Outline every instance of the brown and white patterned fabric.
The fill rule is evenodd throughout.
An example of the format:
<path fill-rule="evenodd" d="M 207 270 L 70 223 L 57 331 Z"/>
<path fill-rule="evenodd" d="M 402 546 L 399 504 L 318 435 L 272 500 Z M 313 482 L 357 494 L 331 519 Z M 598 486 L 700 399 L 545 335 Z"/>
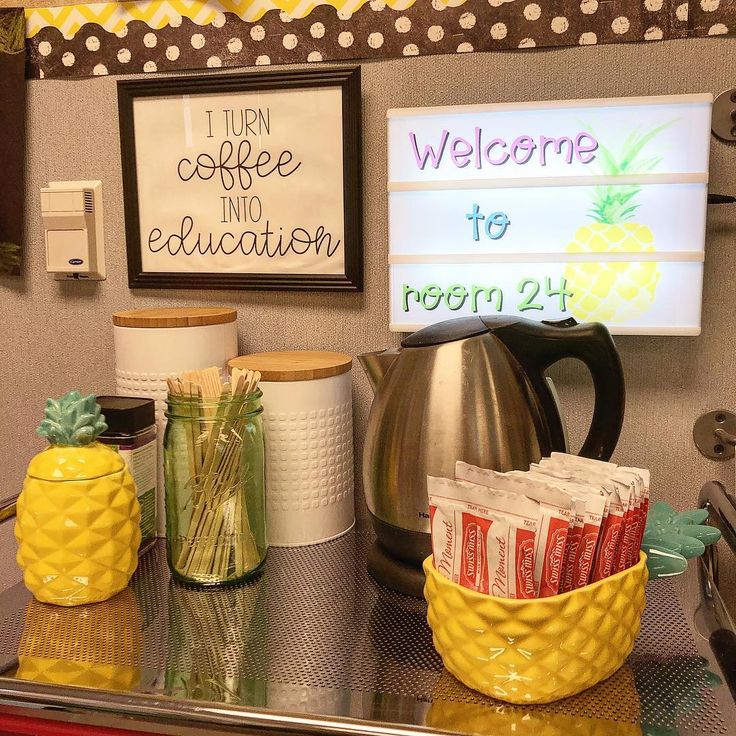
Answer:
<path fill-rule="evenodd" d="M 736 0 L 700 0 L 692 3 L 673 0 L 509 0 L 419 0 L 399 10 L 380 0 L 371 0 L 350 13 L 322 3 L 299 19 L 277 9 L 268 10 L 253 22 L 231 12 L 219 12 L 206 24 L 181 15 L 159 28 L 144 20 L 131 20 L 114 32 L 95 22 L 84 22 L 70 37 L 53 25 L 45 25 L 27 40 L 29 76 L 35 77 L 77 77 L 218 67 L 236 67 L 340 60 L 391 58 L 494 50 L 658 41 L 677 38 L 736 34 Z"/>
<path fill-rule="evenodd" d="M 698 0 L 686 4 L 689 8 L 689 24 L 692 36 L 706 36 L 731 35 L 736 34 L 736 0 Z"/>

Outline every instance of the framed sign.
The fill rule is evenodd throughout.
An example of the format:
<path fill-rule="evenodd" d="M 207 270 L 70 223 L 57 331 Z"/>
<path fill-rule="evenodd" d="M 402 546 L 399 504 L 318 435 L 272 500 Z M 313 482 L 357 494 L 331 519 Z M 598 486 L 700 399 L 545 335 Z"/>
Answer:
<path fill-rule="evenodd" d="M 712 97 L 708 95 L 673 96 L 389 110 L 388 117 L 389 246 L 391 330 L 405 332 L 457 316 L 500 313 L 540 319 L 574 317 L 580 321 L 602 321 L 616 334 L 699 335 L 703 268 Z"/>
<path fill-rule="evenodd" d="M 124 81 L 117 83 L 130 288 L 362 290 L 360 68 L 350 68 Z"/>

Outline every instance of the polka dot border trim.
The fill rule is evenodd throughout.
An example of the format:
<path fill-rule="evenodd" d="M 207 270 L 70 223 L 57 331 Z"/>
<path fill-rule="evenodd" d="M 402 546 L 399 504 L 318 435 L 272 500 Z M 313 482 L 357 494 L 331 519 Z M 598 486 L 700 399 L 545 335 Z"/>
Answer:
<path fill-rule="evenodd" d="M 114 34 L 91 22 L 67 40 L 58 29 L 47 26 L 27 41 L 27 76 L 38 78 L 79 77 L 226 67 L 242 67 L 328 61 L 411 57 L 422 55 L 656 41 L 693 36 L 720 36 L 736 33 L 736 2 L 709 0 L 682 3 L 675 0 L 585 0 L 539 1 L 467 0 L 454 7 L 440 3 L 416 3 L 403 10 L 394 10 L 384 3 L 367 3 L 353 13 L 340 12 L 328 5 L 320 5 L 302 19 L 292 18 L 285 22 L 282 11 L 270 10 L 255 23 L 248 22 L 231 13 L 218 14 L 217 23 L 201 26 L 186 18 L 155 31 L 143 21 L 133 21 Z"/>

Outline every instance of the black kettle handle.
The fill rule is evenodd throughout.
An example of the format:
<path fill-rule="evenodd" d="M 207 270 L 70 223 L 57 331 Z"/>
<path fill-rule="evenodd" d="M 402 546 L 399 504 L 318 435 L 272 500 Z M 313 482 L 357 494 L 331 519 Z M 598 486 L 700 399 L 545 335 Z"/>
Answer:
<path fill-rule="evenodd" d="M 602 323 L 578 324 L 573 318 L 556 322 L 534 322 L 530 320 L 520 320 L 511 326 L 498 328 L 494 333 L 511 351 L 525 370 L 538 396 L 549 427 L 553 450 L 563 451 L 565 447 L 563 431 L 556 403 L 545 381 L 544 372 L 554 363 L 564 358 L 576 358 L 582 361 L 591 373 L 595 392 L 594 412 L 587 437 L 579 455 L 600 460 L 609 460 L 618 442 L 623 422 L 625 405 L 625 392 L 622 365 L 609 331 Z"/>

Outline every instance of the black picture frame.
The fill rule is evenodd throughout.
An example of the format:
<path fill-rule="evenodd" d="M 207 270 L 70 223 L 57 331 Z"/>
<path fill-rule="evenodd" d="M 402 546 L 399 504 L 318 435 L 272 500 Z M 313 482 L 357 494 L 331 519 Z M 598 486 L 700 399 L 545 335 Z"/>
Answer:
<path fill-rule="evenodd" d="M 339 291 L 363 292 L 361 98 L 360 65 L 311 70 L 252 72 L 237 74 L 173 77 L 119 81 L 117 85 L 129 288 L 239 290 Z M 340 87 L 342 95 L 344 250 L 345 274 L 229 273 L 144 272 L 142 266 L 133 104 L 137 97 L 166 97 L 207 93 L 299 89 L 316 87 Z"/>

